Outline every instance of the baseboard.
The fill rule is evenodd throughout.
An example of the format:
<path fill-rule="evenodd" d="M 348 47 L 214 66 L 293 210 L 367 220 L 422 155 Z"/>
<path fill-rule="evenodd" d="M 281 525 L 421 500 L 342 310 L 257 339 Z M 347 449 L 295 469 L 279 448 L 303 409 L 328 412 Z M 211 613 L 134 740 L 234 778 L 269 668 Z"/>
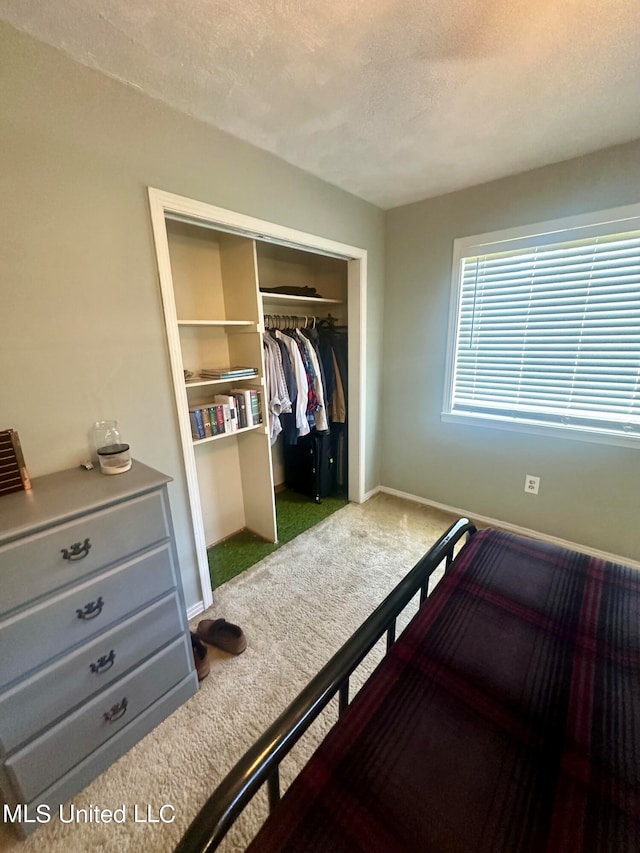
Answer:
<path fill-rule="evenodd" d="M 203 601 L 201 600 L 187 609 L 187 620 L 190 621 L 204 611 L 205 609 Z"/>
<path fill-rule="evenodd" d="M 382 487 L 378 486 L 373 489 L 365 493 L 362 498 L 361 503 L 364 503 L 382 491 Z"/>
<path fill-rule="evenodd" d="M 461 517 L 466 517 L 480 524 L 500 528 L 521 535 L 549 542 L 564 548 L 580 552 L 603 560 L 640 568 L 640 562 L 631 559 L 631 558 L 606 552 L 556 537 L 534 530 L 478 514 L 470 510 L 454 507 L 384 486 L 380 486 L 372 491 L 371 496 L 376 493 L 384 493 L 432 507 L 439 510 Z"/>

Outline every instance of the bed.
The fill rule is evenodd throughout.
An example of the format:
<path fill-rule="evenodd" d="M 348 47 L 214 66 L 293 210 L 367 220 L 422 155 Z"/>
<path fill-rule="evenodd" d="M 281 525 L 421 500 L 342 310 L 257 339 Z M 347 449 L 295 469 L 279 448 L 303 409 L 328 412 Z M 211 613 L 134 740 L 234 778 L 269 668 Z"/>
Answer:
<path fill-rule="evenodd" d="M 249 848 L 250 853 L 314 853 L 407 853 L 411 851 L 514 853 L 529 851 L 640 851 L 640 571 L 496 529 L 477 529 L 462 518 L 437 542 L 245 756 L 207 801 L 180 842 L 178 851 L 214 851 L 248 800 L 266 782 L 271 812 Z M 339 694 L 340 718 L 281 799 L 278 766 L 286 754 L 335 694 Z M 349 677 L 378 640 L 386 636 L 387 654 L 349 704 Z M 396 639 L 397 615 L 416 594 L 422 606 Z M 444 563 L 446 573 L 428 597 L 429 576 Z"/>

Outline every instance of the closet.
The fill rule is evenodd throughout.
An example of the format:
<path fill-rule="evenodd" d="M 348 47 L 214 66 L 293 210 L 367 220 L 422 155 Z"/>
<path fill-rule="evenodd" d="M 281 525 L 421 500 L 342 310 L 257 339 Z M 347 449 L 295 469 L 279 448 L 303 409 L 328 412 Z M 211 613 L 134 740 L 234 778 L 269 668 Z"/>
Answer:
<path fill-rule="evenodd" d="M 302 327 L 338 328 L 344 336 L 349 328 L 349 472 L 343 467 L 350 500 L 362 500 L 362 358 L 366 252 L 160 191 L 149 189 L 149 194 L 167 337 L 202 592 L 202 609 L 213 601 L 206 549 L 246 528 L 268 541 L 277 542 L 275 490 L 286 481 L 287 454 L 282 436 L 273 441 L 270 420 L 265 340 L 269 328 Z M 258 404 L 260 416 L 236 412 L 237 425 L 226 410 L 226 428 L 215 429 L 216 415 L 222 418 L 223 401 L 230 399 L 239 406 L 246 395 L 247 406 Z M 246 375 L 218 376 L 214 372 L 229 368 L 246 368 Z"/>

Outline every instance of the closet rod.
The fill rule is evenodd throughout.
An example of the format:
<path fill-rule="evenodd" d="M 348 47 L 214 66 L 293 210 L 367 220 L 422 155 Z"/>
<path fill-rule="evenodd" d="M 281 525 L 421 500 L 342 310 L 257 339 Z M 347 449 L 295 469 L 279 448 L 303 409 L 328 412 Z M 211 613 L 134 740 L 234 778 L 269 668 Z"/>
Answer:
<path fill-rule="evenodd" d="M 304 328 L 315 328 L 321 324 L 325 324 L 332 328 L 342 328 L 337 325 L 337 319 L 329 313 L 327 316 L 319 317 L 312 315 L 270 314 L 264 314 L 265 328 L 290 328 L 300 326 Z M 297 323 L 295 321 L 302 321 Z"/>
<path fill-rule="evenodd" d="M 268 327 L 274 327 L 278 328 L 281 325 L 286 328 L 301 326 L 304 328 L 315 328 L 319 318 L 313 315 L 274 314 L 264 314 L 265 325 Z"/>

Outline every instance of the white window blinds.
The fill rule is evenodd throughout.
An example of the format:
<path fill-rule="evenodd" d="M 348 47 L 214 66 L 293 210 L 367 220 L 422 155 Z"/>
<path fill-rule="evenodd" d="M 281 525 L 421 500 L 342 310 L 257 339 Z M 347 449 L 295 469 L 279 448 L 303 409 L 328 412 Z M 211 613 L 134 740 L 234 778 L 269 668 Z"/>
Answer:
<path fill-rule="evenodd" d="M 490 244 L 486 253 L 461 253 L 454 356 L 448 412 L 489 418 L 640 437 L 640 229 L 561 241 L 562 232 L 537 241 L 528 237 L 513 249 L 514 241 Z"/>

